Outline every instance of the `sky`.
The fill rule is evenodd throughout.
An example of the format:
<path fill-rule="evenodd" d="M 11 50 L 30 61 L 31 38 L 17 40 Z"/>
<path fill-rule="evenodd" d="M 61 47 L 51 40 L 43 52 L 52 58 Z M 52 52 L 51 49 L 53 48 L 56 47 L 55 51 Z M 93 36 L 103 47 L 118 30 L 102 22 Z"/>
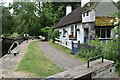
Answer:
<path fill-rule="evenodd" d="M 0 0 L 0 4 L 2 1 L 5 2 L 4 6 L 8 7 L 9 3 L 12 3 L 14 1 L 12 0 Z M 117 2 L 115 1 L 120 1 L 120 0 L 113 0 L 113 1 Z M 30 0 L 28 1 L 33 1 L 31 0 Z M 59 1 L 60 0 L 58 0 L 58 1 Z"/>

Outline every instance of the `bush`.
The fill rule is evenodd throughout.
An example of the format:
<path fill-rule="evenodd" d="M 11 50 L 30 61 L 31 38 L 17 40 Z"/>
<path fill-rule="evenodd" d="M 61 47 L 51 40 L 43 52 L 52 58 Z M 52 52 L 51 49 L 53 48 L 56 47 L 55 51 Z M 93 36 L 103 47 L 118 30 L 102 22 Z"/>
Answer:
<path fill-rule="evenodd" d="M 4 34 L 3 38 L 4 37 L 11 38 L 20 38 L 21 36 L 22 35 L 15 32 L 11 34 Z"/>
<path fill-rule="evenodd" d="M 41 29 L 42 35 L 43 36 L 45 37 L 45 40 L 49 40 L 48 39 L 49 30 L 52 28 L 48 27 L 43 28 Z"/>
<path fill-rule="evenodd" d="M 59 35 L 59 30 L 54 30 L 52 36 L 53 43 L 54 42 L 56 37 L 57 39 Z"/>

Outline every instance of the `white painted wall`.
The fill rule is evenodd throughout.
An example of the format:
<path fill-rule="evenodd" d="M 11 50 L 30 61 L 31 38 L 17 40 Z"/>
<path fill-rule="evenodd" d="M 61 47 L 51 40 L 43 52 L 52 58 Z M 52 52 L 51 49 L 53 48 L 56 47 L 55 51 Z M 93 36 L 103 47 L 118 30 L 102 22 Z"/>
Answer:
<path fill-rule="evenodd" d="M 77 26 L 78 29 L 79 27 L 80 31 L 77 31 L 77 35 L 78 33 L 77 38 L 77 42 L 80 41 L 80 43 L 84 43 L 84 30 L 81 23 L 78 23 Z"/>
<path fill-rule="evenodd" d="M 90 22 L 94 22 L 95 20 L 95 10 L 93 9 L 90 13 L 89 11 L 88 17 L 87 15 L 86 17 L 87 13 L 83 13 L 86 15 L 84 17 L 82 13 L 82 23 Z"/>
<path fill-rule="evenodd" d="M 71 25 L 61 28 L 59 28 L 59 32 L 61 32 L 60 37 L 60 41 L 61 41 L 60 45 L 64 46 L 70 49 L 72 49 L 72 45 L 72 40 L 69 40 L 69 36 L 71 33 L 71 26 L 73 25 Z M 74 43 L 78 43 L 79 40 L 81 44 L 82 43 L 84 42 L 84 30 L 81 23 L 76 24 L 77 26 L 77 28 L 81 29 L 79 30 L 81 31 L 77 31 L 77 40 L 75 41 L 73 41 Z M 64 29 L 68 31 L 65 35 L 67 37 L 63 37 L 63 29 Z M 67 46 L 66 44 L 67 41 Z M 75 30 L 75 29 L 74 28 L 74 30 Z M 74 24 L 74 25 L 75 25 L 75 24 Z"/>
<path fill-rule="evenodd" d="M 89 0 L 81 0 L 81 5 L 82 7 L 87 3 L 91 1 Z"/>
<path fill-rule="evenodd" d="M 71 5 L 67 5 L 66 8 L 66 15 L 67 15 L 72 12 L 72 6 Z"/>

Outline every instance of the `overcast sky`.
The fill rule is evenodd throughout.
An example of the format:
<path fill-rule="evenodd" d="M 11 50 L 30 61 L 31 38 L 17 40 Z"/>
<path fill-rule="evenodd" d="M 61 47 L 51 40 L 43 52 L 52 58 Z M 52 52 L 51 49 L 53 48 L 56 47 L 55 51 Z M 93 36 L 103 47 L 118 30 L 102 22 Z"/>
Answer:
<path fill-rule="evenodd" d="M 14 1 L 12 0 L 0 0 L 0 4 L 2 1 L 5 2 L 4 6 L 8 6 L 10 2 L 11 3 Z M 120 0 L 113 0 L 113 1 L 117 2 L 115 1 L 120 1 Z M 33 0 L 28 0 L 31 1 Z M 58 1 L 59 1 L 60 0 L 58 0 Z"/>

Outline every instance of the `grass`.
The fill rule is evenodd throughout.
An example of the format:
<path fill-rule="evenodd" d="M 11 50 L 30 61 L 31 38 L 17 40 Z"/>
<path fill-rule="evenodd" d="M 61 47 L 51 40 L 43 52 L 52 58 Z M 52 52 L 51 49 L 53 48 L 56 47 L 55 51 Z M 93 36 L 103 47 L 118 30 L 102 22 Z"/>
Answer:
<path fill-rule="evenodd" d="M 40 77 L 40 78 L 44 78 L 58 73 L 63 71 L 63 70 L 59 68 L 48 59 L 47 59 L 43 53 L 40 49 L 38 45 L 39 41 L 34 41 L 29 44 L 27 52 L 23 58 L 20 62 L 16 70 L 17 71 L 19 71 L 28 72 Z"/>
<path fill-rule="evenodd" d="M 73 55 L 72 52 L 72 50 L 63 46 L 60 45 L 52 42 L 53 41 L 49 41 L 49 44 L 53 47 L 57 48 L 59 50 L 64 52 L 65 53 L 70 55 L 74 58 L 79 59 L 85 62 L 87 62 L 87 59 L 85 58 L 83 58 L 77 55 Z"/>

